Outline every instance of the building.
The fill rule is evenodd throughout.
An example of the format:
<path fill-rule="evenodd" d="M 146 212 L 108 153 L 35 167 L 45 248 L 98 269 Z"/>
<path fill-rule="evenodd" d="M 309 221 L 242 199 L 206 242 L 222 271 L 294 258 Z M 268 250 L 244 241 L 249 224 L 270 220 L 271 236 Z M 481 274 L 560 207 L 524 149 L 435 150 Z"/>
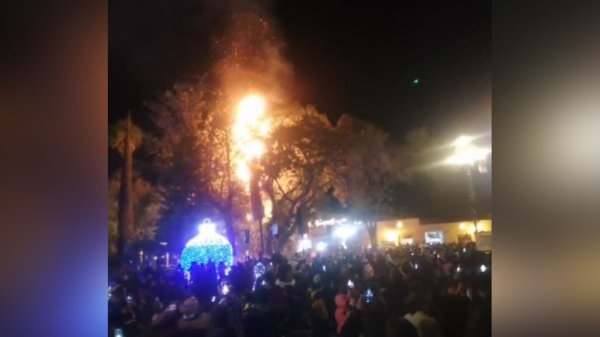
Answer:
<path fill-rule="evenodd" d="M 491 250 L 491 243 L 492 223 L 491 219 L 483 219 L 479 221 L 476 226 L 470 221 L 463 221 L 455 222 L 426 224 L 421 222 L 419 218 L 409 218 L 405 219 L 398 219 L 379 221 L 377 224 L 377 242 L 379 246 L 409 244 L 450 243 L 475 242 L 480 250 Z"/>

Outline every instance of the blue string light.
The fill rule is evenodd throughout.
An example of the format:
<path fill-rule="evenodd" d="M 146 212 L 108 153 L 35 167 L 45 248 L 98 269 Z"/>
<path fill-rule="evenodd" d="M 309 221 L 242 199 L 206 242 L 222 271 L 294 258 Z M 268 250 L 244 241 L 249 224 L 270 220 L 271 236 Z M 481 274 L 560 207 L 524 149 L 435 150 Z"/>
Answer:
<path fill-rule="evenodd" d="M 207 264 L 210 260 L 217 266 L 221 261 L 230 267 L 233 263 L 233 253 L 231 244 L 226 238 L 215 231 L 215 225 L 209 219 L 205 219 L 203 223 L 199 227 L 199 234 L 187 242 L 181 254 L 181 265 L 184 271 L 188 271 L 194 261 L 200 264 Z"/>

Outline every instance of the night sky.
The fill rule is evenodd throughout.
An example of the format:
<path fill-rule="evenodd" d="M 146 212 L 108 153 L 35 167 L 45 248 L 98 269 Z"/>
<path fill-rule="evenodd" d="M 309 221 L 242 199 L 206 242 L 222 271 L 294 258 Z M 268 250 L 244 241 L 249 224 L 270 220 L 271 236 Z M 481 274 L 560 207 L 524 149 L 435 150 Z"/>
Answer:
<path fill-rule="evenodd" d="M 285 45 L 283 55 L 295 69 L 291 97 L 302 103 L 314 105 L 333 120 L 345 113 L 371 121 L 390 133 L 395 142 L 403 144 L 407 131 L 425 126 L 435 141 L 446 144 L 462 133 L 491 136 L 491 1 L 430 1 L 328 1 L 272 1 L 266 6 L 270 23 L 276 25 Z M 213 66 L 212 40 L 224 31 L 233 4 L 244 0 L 147 0 L 143 1 L 109 0 L 109 123 L 115 122 L 131 110 L 134 122 L 148 130 L 152 126 L 143 105 L 144 101 L 153 100 L 176 82 L 197 79 Z M 421 197 L 410 188 L 397 193 L 402 207 L 430 217 L 463 217 L 454 211 L 467 207 L 445 202 L 450 211 L 447 216 L 428 208 L 435 202 Z M 445 201 L 466 199 L 464 177 L 455 173 L 448 181 L 453 187 L 440 197 Z M 491 193 L 490 174 L 479 176 L 480 197 L 488 212 Z M 109 159 L 109 172 L 118 166 L 119 158 L 112 150 Z M 434 191 L 429 184 L 423 189 Z"/>
<path fill-rule="evenodd" d="M 439 137 L 453 137 L 459 133 L 483 133 L 491 131 L 491 93 L 490 48 L 491 1 L 420 1 L 273 1 L 267 7 L 285 42 L 284 55 L 293 66 L 295 78 L 293 97 L 304 104 L 312 104 L 335 120 L 342 112 L 369 120 L 385 129 L 397 140 L 402 140 L 408 130 L 424 126 Z M 166 0 L 126 1 L 109 1 L 109 124 L 123 117 L 128 110 L 132 110 L 134 120 L 143 127 L 149 123 L 142 106 L 143 101 L 151 100 L 178 81 L 190 79 L 202 74 L 211 66 L 210 39 L 222 29 L 222 15 L 231 1 Z"/>

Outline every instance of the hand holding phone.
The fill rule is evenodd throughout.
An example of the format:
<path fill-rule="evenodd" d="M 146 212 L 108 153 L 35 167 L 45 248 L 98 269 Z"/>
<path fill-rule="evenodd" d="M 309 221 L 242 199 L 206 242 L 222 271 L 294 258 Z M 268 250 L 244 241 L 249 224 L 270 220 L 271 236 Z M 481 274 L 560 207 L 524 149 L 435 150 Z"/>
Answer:
<path fill-rule="evenodd" d="M 224 283 L 221 288 L 221 295 L 225 296 L 226 295 L 229 293 L 229 286 L 225 283 Z"/>
<path fill-rule="evenodd" d="M 368 304 L 372 303 L 374 299 L 374 295 L 371 289 L 369 288 L 368 287 L 363 296 L 364 301 Z"/>

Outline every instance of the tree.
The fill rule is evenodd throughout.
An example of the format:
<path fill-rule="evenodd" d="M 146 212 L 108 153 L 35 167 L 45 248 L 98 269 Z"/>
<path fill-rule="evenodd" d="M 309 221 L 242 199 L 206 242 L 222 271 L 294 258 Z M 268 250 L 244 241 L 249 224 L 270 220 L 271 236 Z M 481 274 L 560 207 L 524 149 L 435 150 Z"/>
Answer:
<path fill-rule="evenodd" d="M 304 231 L 309 216 L 314 210 L 317 200 L 332 184 L 335 164 L 340 150 L 340 144 L 332 126 L 327 117 L 319 113 L 312 107 L 303 108 L 298 106 L 291 105 L 279 111 L 274 117 L 276 128 L 271 138 L 266 155 L 262 160 L 261 187 L 272 210 L 271 214 L 267 216 L 267 227 L 277 224 L 278 228 L 277 244 L 273 247 L 273 236 L 268 232 L 267 246 L 269 251 L 273 249 L 281 251 L 291 236 L 298 230 Z"/>
<path fill-rule="evenodd" d="M 131 201 L 134 220 L 132 234 L 130 238 L 130 242 L 134 242 L 144 240 L 154 240 L 156 235 L 159 220 L 161 216 L 164 206 L 162 198 L 156 187 L 152 185 L 138 174 L 134 171 L 132 182 L 132 197 Z M 122 176 L 118 172 L 109 179 L 109 255 L 117 254 L 118 228 L 119 196 Z"/>
<path fill-rule="evenodd" d="M 125 245 L 134 237 L 134 218 L 132 203 L 132 192 L 131 188 L 132 184 L 133 168 L 133 153 L 138 148 L 142 141 L 143 136 L 141 130 L 131 123 L 131 116 L 129 112 L 126 120 L 120 121 L 111 128 L 110 133 L 110 146 L 118 152 L 124 158 L 124 164 L 122 169 L 118 208 L 118 235 L 117 252 L 119 256 L 122 256 Z"/>
<path fill-rule="evenodd" d="M 167 231 L 185 234 L 186 229 L 208 215 L 218 215 L 224 223 L 227 235 L 235 250 L 236 242 L 236 235 L 235 223 L 243 218 L 242 205 L 247 203 L 242 185 L 232 177 L 233 160 L 230 147 L 230 119 L 232 108 L 223 92 L 217 89 L 208 76 L 194 84 L 178 84 L 161 96 L 157 101 L 148 103 L 157 134 L 152 143 L 152 150 L 159 175 L 159 184 L 167 202 L 167 209 L 163 222 Z"/>
<path fill-rule="evenodd" d="M 403 178 L 400 167 L 400 161 L 395 148 L 389 140 L 389 135 L 370 123 L 344 114 L 338 122 L 336 130 L 344 140 L 343 160 L 337 165 L 336 174 L 336 188 L 339 192 L 339 196 L 349 210 L 353 218 L 364 223 L 375 246 L 375 237 L 376 223 L 381 217 L 393 215 L 393 186 Z"/>

